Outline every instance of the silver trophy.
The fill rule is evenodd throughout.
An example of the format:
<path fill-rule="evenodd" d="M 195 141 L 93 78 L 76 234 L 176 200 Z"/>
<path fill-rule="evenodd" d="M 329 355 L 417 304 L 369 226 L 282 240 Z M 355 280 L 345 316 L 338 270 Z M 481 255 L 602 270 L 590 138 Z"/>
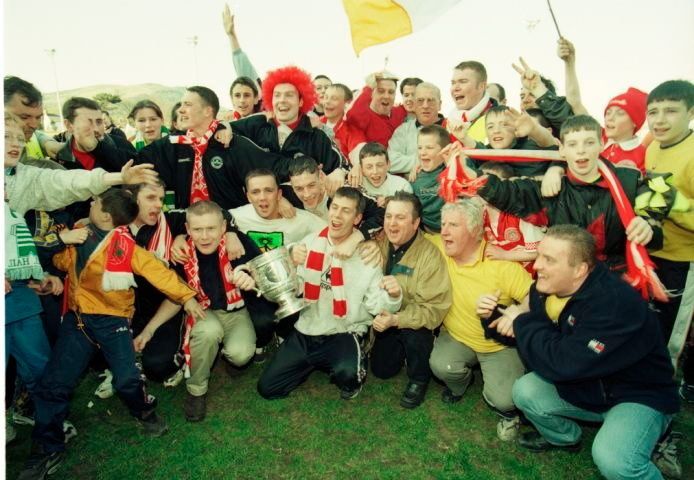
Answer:
<path fill-rule="evenodd" d="M 255 280 L 258 294 L 262 294 L 266 299 L 279 305 L 279 309 L 275 313 L 276 321 L 300 311 L 307 306 L 303 299 L 296 296 L 301 292 L 301 286 L 296 270 L 289 253 L 285 247 L 280 247 L 258 256 L 246 264 L 239 266 L 234 269 L 247 271 Z"/>

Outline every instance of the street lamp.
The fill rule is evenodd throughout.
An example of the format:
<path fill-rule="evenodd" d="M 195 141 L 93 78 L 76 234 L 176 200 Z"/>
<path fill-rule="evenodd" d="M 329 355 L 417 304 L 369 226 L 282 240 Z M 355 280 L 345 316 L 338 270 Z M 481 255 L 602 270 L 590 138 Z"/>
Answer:
<path fill-rule="evenodd" d="M 189 37 L 187 42 L 193 45 L 194 56 L 195 68 L 196 83 L 199 83 L 198 61 L 197 54 L 198 36 L 194 35 L 193 37 Z"/>
<path fill-rule="evenodd" d="M 52 64 L 54 76 L 55 84 L 55 91 L 57 103 L 57 107 L 61 126 L 64 122 L 62 111 L 62 104 L 60 98 L 57 70 L 56 66 L 55 57 L 56 49 L 45 49 L 46 53 L 50 56 Z"/>

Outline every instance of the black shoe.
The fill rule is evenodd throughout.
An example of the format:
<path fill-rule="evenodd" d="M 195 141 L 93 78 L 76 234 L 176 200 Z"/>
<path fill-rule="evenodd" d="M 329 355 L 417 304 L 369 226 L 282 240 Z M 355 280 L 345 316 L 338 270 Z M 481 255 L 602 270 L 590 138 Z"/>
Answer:
<path fill-rule="evenodd" d="M 184 411 L 187 422 L 200 422 L 206 417 L 206 394 L 199 396 L 194 396 L 187 391 L 184 403 Z"/>
<path fill-rule="evenodd" d="M 581 448 L 581 444 L 580 442 L 568 445 L 556 445 L 549 443 L 538 431 L 531 431 L 529 432 L 522 433 L 518 441 L 519 445 L 535 453 L 537 453 L 552 450 L 563 450 L 571 452 L 578 452 Z"/>
<path fill-rule="evenodd" d="M 154 410 L 147 414 L 147 415 L 137 421 L 144 427 L 144 433 L 148 436 L 155 438 L 159 437 L 165 434 L 168 430 L 168 426 L 164 419 L 158 416 Z"/>
<path fill-rule="evenodd" d="M 353 389 L 341 389 L 340 391 L 340 395 L 341 399 L 345 400 L 349 400 L 353 399 L 357 397 L 361 391 L 362 387 L 361 383 L 357 388 Z"/>
<path fill-rule="evenodd" d="M 443 391 L 441 396 L 441 400 L 445 403 L 451 404 L 458 403 L 463 397 L 463 395 L 455 395 L 447 386 Z"/>
<path fill-rule="evenodd" d="M 254 364 L 263 364 L 267 360 L 268 354 L 266 350 L 267 347 L 263 348 L 257 348 L 252 360 Z"/>
<path fill-rule="evenodd" d="M 415 408 L 421 404 L 424 400 L 426 393 L 428 384 L 423 384 L 415 383 L 410 381 L 407 386 L 400 401 L 400 405 L 405 408 L 411 409 Z"/>
<path fill-rule="evenodd" d="M 237 367 L 227 360 L 225 360 L 225 368 L 227 375 L 231 378 L 236 378 L 243 375 L 247 370 L 246 366 L 242 367 Z"/>
<path fill-rule="evenodd" d="M 57 471 L 63 459 L 63 452 L 44 453 L 42 448 L 38 447 L 34 447 L 30 456 L 26 462 L 23 469 L 17 480 L 42 480 Z"/>

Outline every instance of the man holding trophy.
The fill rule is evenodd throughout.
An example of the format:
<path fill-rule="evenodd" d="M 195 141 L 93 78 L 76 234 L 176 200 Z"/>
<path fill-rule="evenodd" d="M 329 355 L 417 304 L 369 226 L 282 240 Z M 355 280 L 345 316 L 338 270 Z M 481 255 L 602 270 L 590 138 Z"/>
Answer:
<path fill-rule="evenodd" d="M 349 238 L 362 216 L 365 200 L 359 191 L 350 187 L 342 187 L 337 190 L 329 209 L 329 225 L 320 232 L 307 236 L 302 243 L 291 247 L 291 257 L 303 282 L 304 301 L 309 304 L 302 311 L 293 331 L 282 344 L 274 357 L 262 374 L 258 384 L 258 391 L 266 400 L 285 397 L 303 382 L 315 369 L 327 372 L 340 390 L 342 398 L 346 400 L 356 397 L 360 391 L 365 374 L 364 355 L 362 341 L 376 315 L 386 312 L 395 313 L 401 308 L 402 290 L 393 276 L 384 277 L 381 268 L 367 265 L 357 253 L 342 261 L 332 254 L 334 248 Z"/>

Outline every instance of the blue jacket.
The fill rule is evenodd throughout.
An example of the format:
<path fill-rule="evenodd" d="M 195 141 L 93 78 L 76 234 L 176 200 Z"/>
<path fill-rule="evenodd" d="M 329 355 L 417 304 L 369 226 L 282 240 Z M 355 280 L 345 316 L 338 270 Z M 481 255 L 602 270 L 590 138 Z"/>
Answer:
<path fill-rule="evenodd" d="M 567 303 L 561 313 L 557 324 L 553 323 L 546 314 L 545 305 L 546 296 L 538 292 L 533 284 L 530 293 L 530 312 L 520 316 L 513 322 L 518 352 L 528 368 L 555 385 L 561 398 L 581 408 L 593 411 L 605 411 L 620 403 L 631 402 L 645 405 L 666 414 L 676 413 L 680 407 L 673 378 L 674 372 L 660 329 L 657 316 L 640 297 L 638 292 L 606 268 L 605 264 L 599 263 L 589 275 L 583 284 Z"/>

